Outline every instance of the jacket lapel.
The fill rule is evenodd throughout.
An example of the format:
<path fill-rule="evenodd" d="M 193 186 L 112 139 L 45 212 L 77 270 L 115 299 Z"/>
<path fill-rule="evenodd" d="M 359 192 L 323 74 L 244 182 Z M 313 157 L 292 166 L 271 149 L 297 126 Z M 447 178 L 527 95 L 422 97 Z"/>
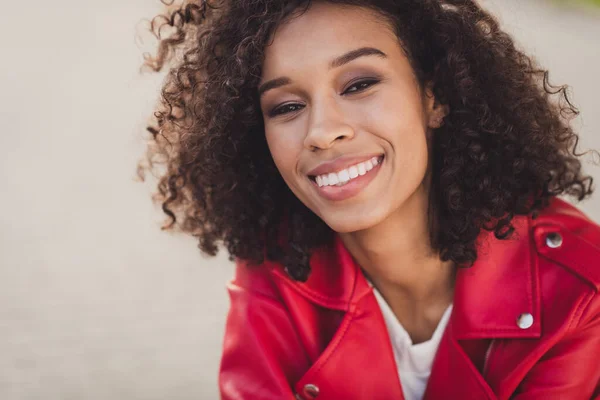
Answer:
<path fill-rule="evenodd" d="M 296 392 L 302 395 L 306 386 L 314 385 L 319 388 L 319 398 L 328 399 L 371 399 L 375 400 L 404 399 L 388 334 L 379 306 L 370 286 L 364 277 L 360 269 L 344 246 L 341 240 L 336 236 L 333 249 L 326 247 L 314 254 L 311 260 L 313 268 L 307 283 L 294 283 L 296 290 L 301 291 L 303 295 L 322 307 L 344 311 L 345 315 L 334 336 L 320 356 L 295 386 Z"/>
<path fill-rule="evenodd" d="M 517 217 L 512 221 L 515 228 L 515 237 L 508 240 L 497 240 L 492 233 L 484 230 L 478 238 L 478 258 L 472 267 L 459 269 L 456 280 L 454 299 L 454 317 L 453 332 L 457 340 L 489 338 L 538 338 L 541 334 L 541 311 L 538 267 L 535 255 L 533 239 L 529 236 L 529 223 L 527 217 Z M 517 322 L 521 314 L 531 314 L 533 318 L 533 325 L 526 329 L 520 328 Z"/>
<path fill-rule="evenodd" d="M 529 234 L 529 221 L 527 217 L 516 217 L 513 221 L 516 236 L 509 240 L 497 240 L 491 232 L 482 231 L 477 241 L 478 259 L 472 267 L 459 269 L 456 278 L 453 312 L 435 357 L 424 398 L 495 399 L 500 383 L 483 375 L 481 365 L 477 365 L 465 342 L 476 340 L 493 340 L 505 338 L 533 339 L 541 336 L 540 290 L 537 261 L 533 250 L 534 246 Z M 346 312 L 343 322 L 325 350 L 295 387 L 300 394 L 305 385 L 315 384 L 320 390 L 319 398 L 336 398 L 403 399 L 402 391 L 387 329 L 376 299 L 364 276 L 337 235 L 334 248 L 317 252 L 313 261 L 313 271 L 307 283 L 294 285 L 302 294 L 321 306 Z M 531 314 L 534 323 L 524 330 L 517 322 L 521 314 Z M 495 353 L 491 350 L 485 364 L 494 364 Z"/>
<path fill-rule="evenodd" d="M 377 301 L 371 292 L 364 295 L 350 308 L 335 336 L 323 353 L 297 384 L 295 389 L 297 393 L 303 393 L 304 388 L 308 385 L 316 385 L 319 389 L 319 398 L 328 399 L 370 399 L 377 400 L 404 399 L 389 338 Z"/>
<path fill-rule="evenodd" d="M 448 399 L 479 400 L 490 399 L 498 399 L 492 389 L 484 379 L 471 360 L 465 352 L 452 333 L 452 322 L 451 320 L 443 337 L 435 357 L 431 373 L 423 400 Z"/>
<path fill-rule="evenodd" d="M 469 399 L 496 399 L 501 387 L 501 376 L 484 374 L 498 357 L 493 344 L 500 339 L 512 338 L 535 339 L 541 336 L 541 318 L 540 291 L 537 259 L 534 253 L 534 246 L 529 234 L 529 221 L 527 217 L 517 217 L 513 222 L 515 229 L 515 237 L 509 240 L 497 240 L 491 232 L 483 231 L 478 240 L 478 259 L 471 268 L 458 270 L 456 281 L 453 312 L 443 340 L 438 349 L 424 399 L 452 398 Z M 492 344 L 482 363 L 473 361 L 482 359 L 474 354 L 469 354 L 470 348 L 468 342 L 485 339 Z M 518 325 L 519 316 L 530 313 L 533 318 L 533 324 L 526 329 Z"/>

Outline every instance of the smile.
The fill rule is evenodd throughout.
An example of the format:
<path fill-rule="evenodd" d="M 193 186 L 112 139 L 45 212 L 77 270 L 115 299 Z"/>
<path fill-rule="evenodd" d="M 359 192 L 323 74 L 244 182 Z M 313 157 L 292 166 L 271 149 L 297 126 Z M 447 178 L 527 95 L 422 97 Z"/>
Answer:
<path fill-rule="evenodd" d="M 368 160 L 334 172 L 309 177 L 320 196 L 332 201 L 339 201 L 347 199 L 356 195 L 362 191 L 376 176 L 384 160 L 384 155 L 378 157 L 374 157 Z"/>
<path fill-rule="evenodd" d="M 355 179 L 366 174 L 379 164 L 383 160 L 383 156 L 378 157 L 374 157 L 371 159 L 346 168 L 339 171 L 316 176 L 314 179 L 319 187 L 328 186 L 342 186 Z"/>

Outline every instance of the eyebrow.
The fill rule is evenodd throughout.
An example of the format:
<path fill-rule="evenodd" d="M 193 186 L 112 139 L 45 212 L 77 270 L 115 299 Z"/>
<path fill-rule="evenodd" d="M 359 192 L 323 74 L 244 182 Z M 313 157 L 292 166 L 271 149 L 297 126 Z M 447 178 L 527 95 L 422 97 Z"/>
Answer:
<path fill-rule="evenodd" d="M 358 58 L 368 56 L 376 56 L 382 58 L 387 58 L 387 55 L 381 50 L 371 47 L 363 47 L 348 52 L 336 58 L 329 63 L 329 69 L 337 68 L 349 63 Z M 259 97 L 262 97 L 266 91 L 274 89 L 291 83 L 291 79 L 287 77 L 280 77 L 266 82 L 259 86 L 258 91 Z"/>

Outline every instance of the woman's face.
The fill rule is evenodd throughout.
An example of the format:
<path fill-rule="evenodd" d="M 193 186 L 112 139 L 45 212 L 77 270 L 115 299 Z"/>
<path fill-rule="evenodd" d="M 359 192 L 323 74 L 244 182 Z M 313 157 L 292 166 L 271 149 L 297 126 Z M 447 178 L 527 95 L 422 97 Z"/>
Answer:
<path fill-rule="evenodd" d="M 267 142 L 275 163 L 283 178 L 294 194 L 336 232 L 353 232 L 374 226 L 412 203 L 427 200 L 426 175 L 428 168 L 428 129 L 438 126 L 442 111 L 434 102 L 433 97 L 423 93 L 392 29 L 383 17 L 372 11 L 363 8 L 315 2 L 306 13 L 283 24 L 276 30 L 272 44 L 266 48 L 264 65 L 259 89 Z"/>

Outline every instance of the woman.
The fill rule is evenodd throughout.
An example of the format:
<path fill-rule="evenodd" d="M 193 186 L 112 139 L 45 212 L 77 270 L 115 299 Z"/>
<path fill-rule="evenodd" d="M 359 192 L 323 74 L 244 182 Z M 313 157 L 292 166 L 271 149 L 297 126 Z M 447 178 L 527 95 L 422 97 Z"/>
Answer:
<path fill-rule="evenodd" d="M 576 153 L 577 136 L 568 125 L 575 112 L 563 88 L 549 85 L 547 73 L 514 46 L 513 40 L 499 28 L 497 21 L 472 0 L 346 0 L 324 1 L 225 0 L 187 2 L 152 23 L 162 42 L 158 54 L 147 63 L 158 71 L 173 54 L 179 56 L 163 88 L 147 164 L 141 169 L 152 169 L 157 159 L 165 162 L 157 193 L 171 224 L 198 237 L 201 250 L 213 256 L 222 242 L 238 265 L 229 290 L 231 299 L 220 371 L 220 390 L 223 399 L 589 399 L 600 395 L 600 266 L 600 227 L 556 195 L 565 194 L 581 200 L 592 194 L 591 178 L 583 175 Z M 170 36 L 159 36 L 164 26 L 170 27 Z"/>

